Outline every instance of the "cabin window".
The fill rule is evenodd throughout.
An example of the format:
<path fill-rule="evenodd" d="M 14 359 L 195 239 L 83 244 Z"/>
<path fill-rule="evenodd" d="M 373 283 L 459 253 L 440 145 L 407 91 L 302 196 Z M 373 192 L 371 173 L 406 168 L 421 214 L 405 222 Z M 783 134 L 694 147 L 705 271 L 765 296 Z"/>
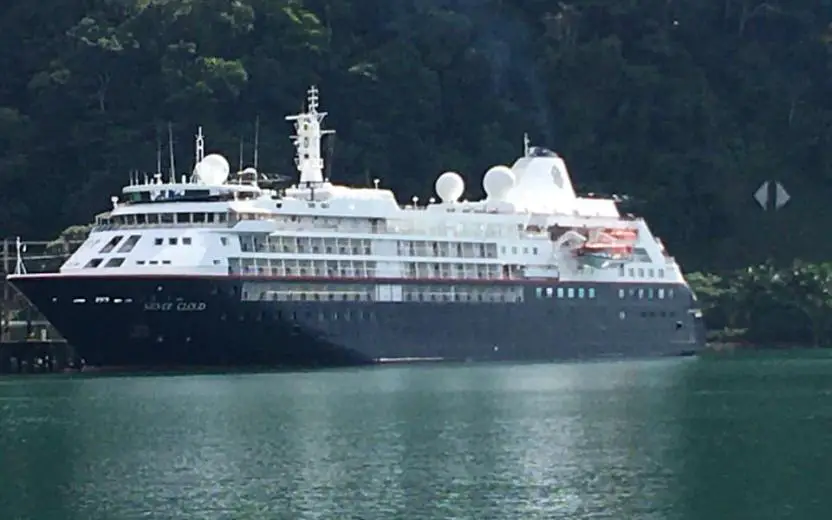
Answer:
<path fill-rule="evenodd" d="M 167 265 L 171 264 L 171 261 L 169 260 L 164 260 L 163 259 L 162 264 Z"/>
<path fill-rule="evenodd" d="M 159 222 L 159 215 L 157 214 L 148 214 L 147 216 L 147 220 L 148 224 L 158 224 Z"/>
<path fill-rule="evenodd" d="M 92 258 L 85 266 L 85 268 L 93 268 L 97 267 L 102 263 L 103 259 L 99 258 Z"/>
<path fill-rule="evenodd" d="M 557 289 L 557 297 L 559 298 L 563 298 L 564 296 L 564 288 L 560 287 L 558 288 Z"/>
<path fill-rule="evenodd" d="M 536 296 L 539 300 L 542 297 L 543 289 L 538 287 L 535 292 L 536 292 Z"/>
<path fill-rule="evenodd" d="M 594 299 L 596 297 L 595 292 L 595 288 L 589 288 L 588 291 L 588 296 L 590 299 Z"/>
<path fill-rule="evenodd" d="M 634 268 L 629 268 L 628 270 L 628 274 L 630 277 L 634 277 L 635 276 L 635 272 Z"/>
<path fill-rule="evenodd" d="M 539 248 L 535 247 L 533 249 L 533 254 L 536 255 L 538 254 L 538 249 Z"/>
<path fill-rule="evenodd" d="M 160 214 L 160 222 L 163 224 L 170 224 L 174 223 L 174 215 L 171 213 L 162 213 L 164 214 Z"/>
<path fill-rule="evenodd" d="M 626 294 L 625 288 L 624 290 L 623 288 L 618 290 L 619 298 L 620 299 L 624 299 Z"/>
<path fill-rule="evenodd" d="M 670 288 L 672 289 L 668 289 L 667 293 L 667 297 L 669 298 L 673 298 L 674 296 L 674 289 Z"/>
<path fill-rule="evenodd" d="M 553 288 L 549 287 L 546 290 L 547 297 L 550 298 L 552 297 L 554 292 Z"/>
<path fill-rule="evenodd" d="M 651 278 L 653 278 L 655 273 L 653 268 L 650 268 L 648 271 L 648 276 Z"/>
<path fill-rule="evenodd" d="M 192 217 L 194 223 L 204 223 L 206 220 L 206 215 L 203 213 L 194 213 L 193 212 Z"/>
<path fill-rule="evenodd" d="M 512 247 L 512 254 L 517 254 L 517 247 Z"/>
<path fill-rule="evenodd" d="M 224 246 L 226 246 L 228 245 L 228 241 L 227 237 L 220 237 L 221 244 Z"/>
<path fill-rule="evenodd" d="M 644 270 L 643 268 L 639 268 L 638 271 L 638 275 L 641 279 L 642 278 L 645 276 Z"/>
<path fill-rule="evenodd" d="M 575 293 L 574 288 L 571 288 L 571 287 L 567 289 L 567 297 L 570 298 L 570 299 L 575 297 Z"/>
<path fill-rule="evenodd" d="M 162 245 L 163 243 L 163 238 L 155 238 L 154 240 L 154 244 L 157 245 Z"/>
<path fill-rule="evenodd" d="M 664 269 L 658 269 L 658 277 L 660 278 L 664 278 Z"/>
<path fill-rule="evenodd" d="M 105 265 L 105 267 L 120 267 L 124 262 L 124 258 L 111 258 Z"/>
<path fill-rule="evenodd" d="M 658 290 L 657 288 L 657 295 L 659 299 L 664 299 L 665 295 L 665 291 L 663 288 L 659 288 Z"/>
<path fill-rule="evenodd" d="M 136 263 L 138 265 L 144 265 L 145 263 L 145 261 L 143 260 L 137 260 Z"/>
<path fill-rule="evenodd" d="M 638 297 L 639 299 L 643 299 L 644 297 L 644 290 L 645 289 L 642 288 L 638 289 Z"/>
<path fill-rule="evenodd" d="M 189 213 L 177 213 L 175 214 L 176 218 L 176 222 L 178 223 L 187 224 L 191 223 L 191 214 Z"/>
<path fill-rule="evenodd" d="M 183 237 L 182 240 L 183 245 L 190 245 L 192 244 L 192 240 L 191 237 Z"/>
<path fill-rule="evenodd" d="M 169 245 L 177 245 L 177 238 L 173 237 L 170 237 L 168 240 Z"/>

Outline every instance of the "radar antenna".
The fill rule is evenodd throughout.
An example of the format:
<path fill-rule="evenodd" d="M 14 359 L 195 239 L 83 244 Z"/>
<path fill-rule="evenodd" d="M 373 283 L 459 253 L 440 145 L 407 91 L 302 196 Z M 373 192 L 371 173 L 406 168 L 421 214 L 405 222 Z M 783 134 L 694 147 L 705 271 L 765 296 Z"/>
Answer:
<path fill-rule="evenodd" d="M 321 124 L 328 112 L 318 112 L 319 102 L 317 87 L 313 86 L 308 89 L 307 111 L 297 115 L 287 116 L 286 120 L 294 121 L 296 134 L 292 138 L 297 151 L 295 161 L 296 166 L 300 174 L 300 185 L 320 184 L 324 182 L 323 173 L 324 164 L 321 154 L 321 139 L 323 135 L 331 134 L 335 131 L 321 129 Z"/>

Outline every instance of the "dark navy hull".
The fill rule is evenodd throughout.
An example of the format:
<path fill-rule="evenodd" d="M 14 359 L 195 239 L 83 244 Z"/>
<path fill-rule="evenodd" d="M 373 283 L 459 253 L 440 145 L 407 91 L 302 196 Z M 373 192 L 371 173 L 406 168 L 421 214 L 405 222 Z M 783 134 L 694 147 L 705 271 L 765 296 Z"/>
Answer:
<path fill-rule="evenodd" d="M 513 301 L 339 301 L 314 299 L 299 301 L 247 297 L 247 283 L 258 278 L 180 276 L 176 277 L 25 275 L 10 278 L 12 282 L 72 344 L 89 365 L 145 368 L 177 366 L 283 366 L 306 367 L 356 365 L 398 360 L 490 360 L 539 361 L 583 358 L 668 356 L 695 352 L 705 344 L 701 320 L 692 310 L 693 300 L 684 285 L 652 284 L 633 285 L 646 292 L 667 294 L 666 299 L 630 297 L 632 290 L 623 298 L 620 284 L 515 283 L 512 288 L 522 296 Z M 557 298 L 558 292 L 578 295 L 578 285 L 582 296 L 591 289 L 592 297 Z M 304 287 L 304 281 L 280 282 Z M 329 286 L 346 283 L 330 279 Z"/>

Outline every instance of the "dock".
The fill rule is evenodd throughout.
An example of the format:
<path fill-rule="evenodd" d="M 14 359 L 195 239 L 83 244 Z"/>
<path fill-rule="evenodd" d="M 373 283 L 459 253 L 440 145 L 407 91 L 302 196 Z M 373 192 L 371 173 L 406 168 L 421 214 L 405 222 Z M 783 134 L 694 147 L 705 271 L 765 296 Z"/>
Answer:
<path fill-rule="evenodd" d="M 0 252 L 2 256 L 0 285 L 0 374 L 51 373 L 83 369 L 83 362 L 72 347 L 48 321 L 41 315 L 33 305 L 8 282 L 8 275 L 25 271 L 30 268 L 34 272 L 55 272 L 81 241 L 61 239 L 50 242 L 22 242 L 16 238 L 3 240 Z"/>

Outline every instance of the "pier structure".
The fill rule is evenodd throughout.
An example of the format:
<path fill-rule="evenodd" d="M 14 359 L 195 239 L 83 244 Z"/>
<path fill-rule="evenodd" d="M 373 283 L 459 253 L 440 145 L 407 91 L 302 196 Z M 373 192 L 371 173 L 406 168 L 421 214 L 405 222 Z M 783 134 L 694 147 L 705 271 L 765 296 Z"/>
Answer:
<path fill-rule="evenodd" d="M 37 373 L 58 372 L 82 368 L 83 361 L 77 358 L 73 348 L 21 293 L 15 290 L 8 280 L 9 275 L 21 272 L 55 272 L 79 245 L 81 241 L 61 239 L 49 242 L 24 242 L 17 238 L 5 238 L 0 245 L 1 286 L 0 291 L 0 374 L 19 373 Z"/>

